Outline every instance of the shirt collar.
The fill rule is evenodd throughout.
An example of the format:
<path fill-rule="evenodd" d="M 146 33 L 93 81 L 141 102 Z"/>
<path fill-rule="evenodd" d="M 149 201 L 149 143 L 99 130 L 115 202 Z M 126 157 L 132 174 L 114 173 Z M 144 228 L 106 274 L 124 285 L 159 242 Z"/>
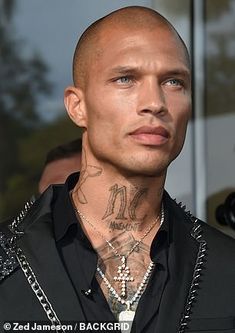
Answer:
<path fill-rule="evenodd" d="M 78 238 L 89 242 L 80 224 L 76 215 L 75 210 L 70 197 L 70 191 L 73 189 L 77 182 L 79 177 L 79 173 L 74 173 L 69 176 L 66 181 L 64 185 L 62 185 L 61 191 L 58 198 L 55 203 L 53 213 L 53 220 L 57 222 L 54 225 L 54 229 L 56 243 L 63 238 L 69 233 L 69 230 L 76 228 Z M 169 218 L 169 214 L 167 206 L 167 195 L 165 192 L 163 197 L 164 209 L 164 221 L 162 225 L 155 236 L 151 245 L 150 255 L 152 260 L 155 262 L 157 259 L 156 254 L 158 254 L 167 246 L 169 246 L 170 241 Z"/>
<path fill-rule="evenodd" d="M 74 173 L 68 177 L 64 185 L 62 185 L 60 193 L 55 203 L 53 213 L 54 229 L 55 239 L 57 243 L 59 241 L 68 233 L 69 229 L 78 227 L 78 222 L 74 208 L 69 193 L 73 188 L 77 182 L 79 177 L 79 173 Z"/>
<path fill-rule="evenodd" d="M 162 251 L 163 252 L 169 247 L 170 243 L 170 233 L 171 231 L 169 218 L 169 214 L 167 202 L 167 194 L 165 191 L 163 196 L 164 216 L 164 220 L 160 228 L 154 238 L 151 245 L 150 252 L 150 256 L 152 261 L 156 263 L 157 261 L 158 263 L 161 256 Z"/>

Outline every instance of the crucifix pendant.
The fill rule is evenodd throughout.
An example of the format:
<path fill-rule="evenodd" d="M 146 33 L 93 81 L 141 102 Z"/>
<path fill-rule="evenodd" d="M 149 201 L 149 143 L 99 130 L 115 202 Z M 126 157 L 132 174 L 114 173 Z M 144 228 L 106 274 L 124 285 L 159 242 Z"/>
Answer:
<path fill-rule="evenodd" d="M 128 266 L 126 264 L 126 260 L 125 256 L 122 256 L 121 260 L 122 264 L 119 266 L 118 267 L 118 272 L 117 270 L 118 275 L 114 277 L 115 282 L 116 281 L 120 281 L 121 283 L 121 295 L 122 297 L 126 297 L 126 283 L 134 281 L 134 278 L 130 276 L 130 270 Z"/>

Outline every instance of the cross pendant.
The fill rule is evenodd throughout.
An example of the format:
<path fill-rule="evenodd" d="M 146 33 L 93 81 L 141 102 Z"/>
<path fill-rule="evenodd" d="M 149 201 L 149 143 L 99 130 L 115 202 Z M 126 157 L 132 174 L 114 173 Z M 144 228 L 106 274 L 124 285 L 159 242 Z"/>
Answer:
<path fill-rule="evenodd" d="M 117 276 L 114 277 L 115 282 L 116 281 L 120 281 L 121 283 L 121 295 L 122 297 L 126 297 L 126 283 L 134 281 L 134 278 L 130 276 L 130 270 L 128 266 L 126 264 L 126 260 L 125 256 L 122 256 L 121 260 L 122 264 L 119 266 L 118 267 Z"/>

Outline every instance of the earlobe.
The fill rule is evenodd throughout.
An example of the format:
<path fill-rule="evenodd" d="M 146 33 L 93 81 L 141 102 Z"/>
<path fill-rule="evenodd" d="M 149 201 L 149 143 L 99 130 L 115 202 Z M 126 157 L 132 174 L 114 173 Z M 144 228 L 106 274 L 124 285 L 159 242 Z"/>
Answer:
<path fill-rule="evenodd" d="M 64 96 L 64 103 L 67 110 L 69 116 L 76 125 L 80 127 L 85 127 L 86 129 L 86 113 L 83 96 L 83 93 L 81 89 L 71 86 L 70 86 L 65 89 Z"/>

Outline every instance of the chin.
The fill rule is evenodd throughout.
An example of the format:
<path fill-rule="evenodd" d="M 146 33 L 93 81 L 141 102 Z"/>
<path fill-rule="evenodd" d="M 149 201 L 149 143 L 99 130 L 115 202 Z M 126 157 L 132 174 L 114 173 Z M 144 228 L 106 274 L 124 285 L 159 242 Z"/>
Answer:
<path fill-rule="evenodd" d="M 156 167 L 153 171 L 153 169 L 143 169 L 139 174 L 143 177 L 161 177 L 166 174 L 166 169 L 156 169 Z"/>
<path fill-rule="evenodd" d="M 127 176 L 128 177 L 161 177 L 165 175 L 167 170 L 167 166 L 165 165 L 158 165 L 156 164 L 152 165 L 148 165 L 145 163 L 141 165 L 139 165 L 136 163 L 135 165 L 123 167 L 123 165 L 119 170 L 122 174 Z"/>

